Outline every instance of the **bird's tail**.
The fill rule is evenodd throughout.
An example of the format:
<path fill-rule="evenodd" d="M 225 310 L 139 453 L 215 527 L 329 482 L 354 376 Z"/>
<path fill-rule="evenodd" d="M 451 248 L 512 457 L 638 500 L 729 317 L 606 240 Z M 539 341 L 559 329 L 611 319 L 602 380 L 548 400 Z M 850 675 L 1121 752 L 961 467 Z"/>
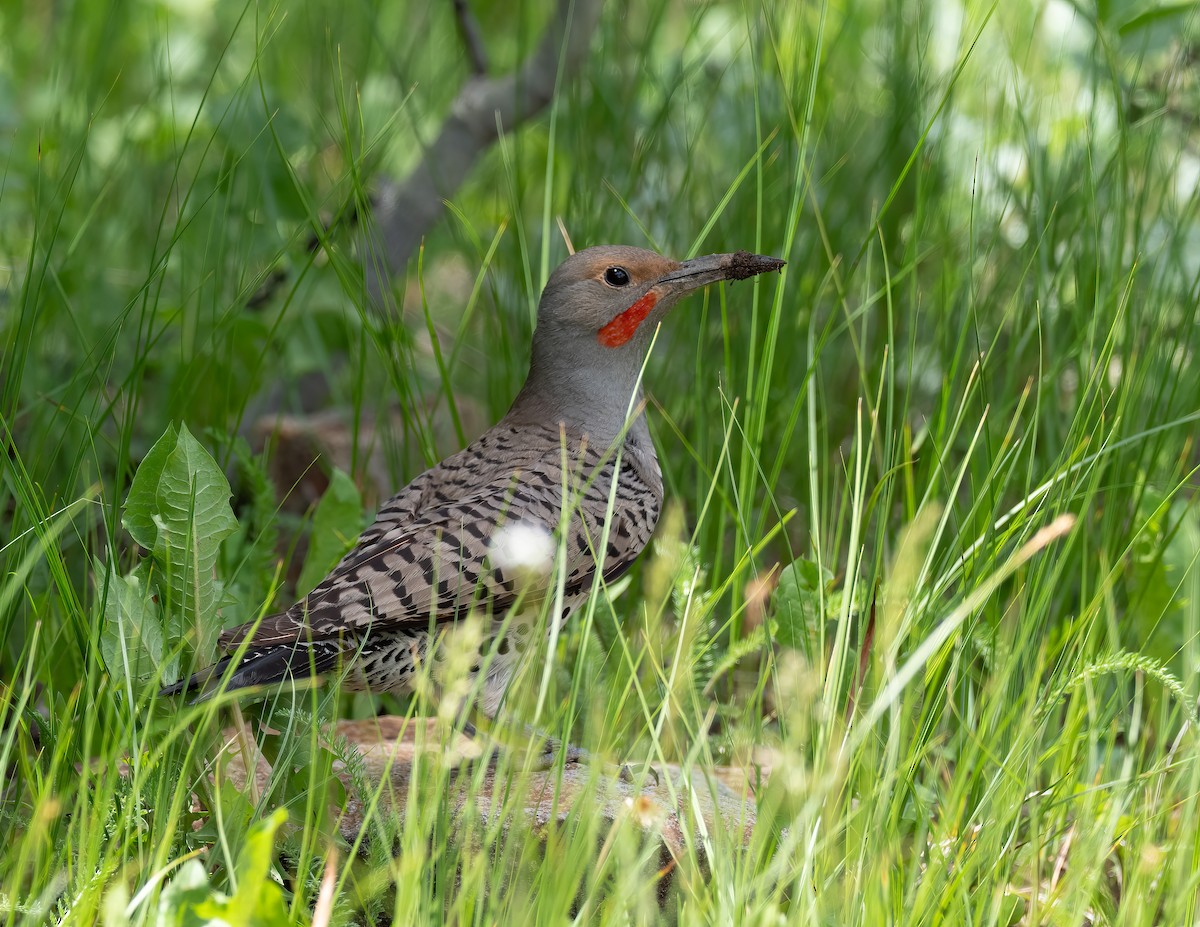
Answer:
<path fill-rule="evenodd" d="M 273 685 L 288 681 L 306 681 L 339 668 L 344 651 L 343 641 L 336 639 L 282 644 L 260 648 L 251 648 L 235 663 L 235 655 L 225 656 L 213 664 L 174 684 L 161 688 L 160 697 L 170 697 L 186 693 L 195 693 L 194 702 L 206 701 L 221 691 Z"/>

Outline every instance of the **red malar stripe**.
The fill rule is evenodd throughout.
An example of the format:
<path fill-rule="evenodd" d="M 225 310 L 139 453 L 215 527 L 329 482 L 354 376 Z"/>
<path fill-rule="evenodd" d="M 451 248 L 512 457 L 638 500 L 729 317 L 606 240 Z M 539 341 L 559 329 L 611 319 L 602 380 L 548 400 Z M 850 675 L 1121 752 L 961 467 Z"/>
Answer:
<path fill-rule="evenodd" d="M 598 331 L 598 341 L 606 347 L 620 347 L 630 340 L 640 324 L 644 321 L 656 304 L 658 296 L 651 290 Z"/>

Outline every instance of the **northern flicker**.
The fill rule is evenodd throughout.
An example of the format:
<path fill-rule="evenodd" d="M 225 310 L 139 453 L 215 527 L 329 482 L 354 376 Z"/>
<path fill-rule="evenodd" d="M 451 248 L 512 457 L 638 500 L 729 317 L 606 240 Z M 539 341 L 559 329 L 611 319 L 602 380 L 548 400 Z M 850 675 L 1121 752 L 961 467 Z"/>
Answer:
<path fill-rule="evenodd" d="M 340 674 L 344 688 L 380 692 L 407 690 L 430 654 L 437 630 L 477 609 L 490 617 L 493 639 L 483 647 L 478 707 L 493 718 L 530 640 L 533 618 L 563 583 L 560 619 L 565 620 L 591 593 L 598 568 L 607 583 L 624 573 L 648 544 L 662 507 L 663 485 L 654 447 L 640 407 L 640 373 L 656 326 L 684 294 L 720 280 L 736 281 L 783 267 L 784 261 L 743 252 L 713 255 L 679 262 L 636 247 L 602 246 L 574 253 L 553 272 L 540 300 L 528 378 L 505 417 L 472 444 L 421 474 L 383 505 L 355 546 L 311 593 L 282 613 L 223 632 L 219 645 L 230 654 L 206 670 L 163 690 L 163 695 L 270 684 L 294 677 Z M 250 638 L 240 659 L 234 653 Z M 515 603 L 523 614 L 507 615 Z"/>

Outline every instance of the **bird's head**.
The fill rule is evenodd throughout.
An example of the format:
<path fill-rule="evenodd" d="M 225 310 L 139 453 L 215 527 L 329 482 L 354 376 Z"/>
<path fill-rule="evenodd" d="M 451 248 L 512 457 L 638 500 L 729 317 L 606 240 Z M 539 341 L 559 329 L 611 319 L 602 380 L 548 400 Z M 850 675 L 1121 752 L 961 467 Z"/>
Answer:
<path fill-rule="evenodd" d="M 710 255 L 680 262 L 648 250 L 629 246 L 600 246 L 581 250 L 567 259 L 553 272 L 542 295 L 538 312 L 538 334 L 558 336 L 569 335 L 580 343 L 591 342 L 602 350 L 598 352 L 644 352 L 658 321 L 687 293 L 719 280 L 738 280 L 783 267 L 783 260 L 742 252 Z"/>
<path fill-rule="evenodd" d="M 584 424 L 615 420 L 625 414 L 656 325 L 684 295 L 714 282 L 739 280 L 783 267 L 783 260 L 742 252 L 710 255 L 680 262 L 641 248 L 626 246 L 597 246 L 574 253 L 553 272 L 540 299 L 529 380 L 518 404 L 527 404 L 539 413 L 578 418 Z"/>

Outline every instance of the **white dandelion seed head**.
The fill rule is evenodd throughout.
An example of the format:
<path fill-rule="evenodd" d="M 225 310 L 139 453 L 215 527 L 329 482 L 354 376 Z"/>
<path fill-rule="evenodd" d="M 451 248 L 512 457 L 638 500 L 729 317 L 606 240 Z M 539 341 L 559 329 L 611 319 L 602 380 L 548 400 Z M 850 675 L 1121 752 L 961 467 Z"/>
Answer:
<path fill-rule="evenodd" d="M 542 525 L 525 521 L 516 521 L 502 526 L 493 535 L 489 543 L 489 555 L 492 565 L 501 571 L 545 576 L 550 574 L 554 562 L 555 546 L 551 533 Z"/>

